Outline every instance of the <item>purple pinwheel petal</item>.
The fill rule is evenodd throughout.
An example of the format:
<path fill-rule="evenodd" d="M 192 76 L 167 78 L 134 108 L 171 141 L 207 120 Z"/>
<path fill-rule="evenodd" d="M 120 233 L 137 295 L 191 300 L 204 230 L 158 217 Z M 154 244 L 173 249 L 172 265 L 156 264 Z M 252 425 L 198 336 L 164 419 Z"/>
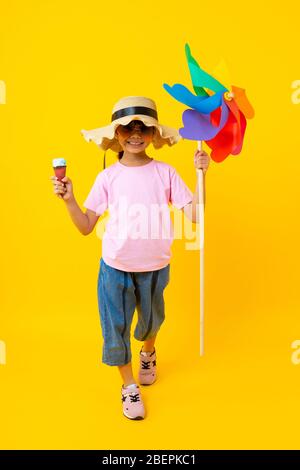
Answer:
<path fill-rule="evenodd" d="M 225 125 L 228 119 L 229 111 L 227 105 L 222 98 L 221 115 L 220 122 L 218 126 L 214 126 L 211 122 L 210 115 L 200 113 L 194 110 L 186 110 L 183 112 L 182 119 L 184 127 L 179 129 L 179 132 L 182 137 L 191 140 L 202 140 L 204 141 L 213 139 L 221 130 Z"/>

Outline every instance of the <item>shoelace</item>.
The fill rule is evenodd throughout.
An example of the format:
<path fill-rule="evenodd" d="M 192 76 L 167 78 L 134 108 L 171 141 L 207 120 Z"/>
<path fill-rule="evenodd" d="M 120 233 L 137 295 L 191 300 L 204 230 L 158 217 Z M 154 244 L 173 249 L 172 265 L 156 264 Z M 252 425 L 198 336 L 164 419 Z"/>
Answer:
<path fill-rule="evenodd" d="M 131 394 L 129 395 L 131 403 L 137 402 L 140 401 L 140 397 L 138 393 L 136 394 Z"/>
<path fill-rule="evenodd" d="M 140 401 L 140 396 L 137 392 L 136 394 L 125 394 L 123 395 L 122 393 L 122 402 L 125 402 L 127 397 L 128 395 L 130 399 L 131 404 L 132 403 L 135 403 Z"/>
<path fill-rule="evenodd" d="M 144 361 L 142 359 L 142 369 L 145 370 L 150 370 L 150 366 L 151 362 L 152 362 L 152 365 L 155 366 L 156 366 L 156 360 L 153 361 Z"/>
<path fill-rule="evenodd" d="M 151 361 L 143 361 L 142 359 L 142 369 L 147 370 L 151 369 L 150 368 L 150 365 Z"/>

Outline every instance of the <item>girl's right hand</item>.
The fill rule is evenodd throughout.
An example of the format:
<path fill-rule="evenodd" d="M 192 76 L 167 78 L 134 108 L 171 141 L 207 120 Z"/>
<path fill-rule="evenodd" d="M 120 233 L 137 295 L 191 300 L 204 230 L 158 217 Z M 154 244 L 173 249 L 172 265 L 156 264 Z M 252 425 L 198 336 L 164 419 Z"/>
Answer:
<path fill-rule="evenodd" d="M 54 192 L 57 196 L 65 201 L 68 201 L 74 198 L 72 182 L 70 178 L 66 176 L 60 181 L 55 176 L 51 176 L 51 178 L 53 185 Z"/>

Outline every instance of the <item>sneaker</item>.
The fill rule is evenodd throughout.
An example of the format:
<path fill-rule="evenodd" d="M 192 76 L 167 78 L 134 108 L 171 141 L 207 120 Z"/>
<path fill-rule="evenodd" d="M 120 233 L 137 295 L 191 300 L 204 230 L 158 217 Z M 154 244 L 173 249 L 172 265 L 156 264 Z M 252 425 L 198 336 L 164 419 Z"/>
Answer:
<path fill-rule="evenodd" d="M 139 377 L 139 381 L 141 385 L 149 385 L 153 384 L 156 379 L 156 353 L 155 348 L 152 353 L 148 352 L 144 352 L 140 351 L 140 362 Z"/>
<path fill-rule="evenodd" d="M 134 387 L 125 387 L 123 385 L 121 390 L 122 398 L 123 414 L 128 418 L 134 420 L 140 420 L 144 419 L 145 415 L 145 411 L 142 399 L 140 390 L 138 384 Z"/>

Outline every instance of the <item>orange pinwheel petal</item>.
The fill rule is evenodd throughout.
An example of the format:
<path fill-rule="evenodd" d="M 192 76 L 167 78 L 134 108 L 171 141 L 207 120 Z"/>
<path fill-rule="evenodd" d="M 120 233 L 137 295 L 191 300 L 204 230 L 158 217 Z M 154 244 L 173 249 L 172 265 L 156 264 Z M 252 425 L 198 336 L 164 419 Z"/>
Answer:
<path fill-rule="evenodd" d="M 248 120 L 254 117 L 255 112 L 246 95 L 246 93 L 244 89 L 234 86 L 232 86 L 232 91 L 234 95 L 234 98 L 240 110 Z"/>

